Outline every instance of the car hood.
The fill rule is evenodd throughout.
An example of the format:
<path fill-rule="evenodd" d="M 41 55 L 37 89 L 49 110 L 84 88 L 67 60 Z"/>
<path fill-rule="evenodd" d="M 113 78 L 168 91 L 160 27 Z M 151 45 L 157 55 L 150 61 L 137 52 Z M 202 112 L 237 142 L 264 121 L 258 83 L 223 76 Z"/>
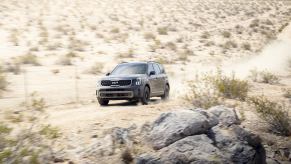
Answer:
<path fill-rule="evenodd" d="M 101 78 L 101 80 L 130 80 L 132 79 L 145 77 L 148 75 L 142 74 L 135 74 L 133 75 L 112 75 L 106 76 Z"/>

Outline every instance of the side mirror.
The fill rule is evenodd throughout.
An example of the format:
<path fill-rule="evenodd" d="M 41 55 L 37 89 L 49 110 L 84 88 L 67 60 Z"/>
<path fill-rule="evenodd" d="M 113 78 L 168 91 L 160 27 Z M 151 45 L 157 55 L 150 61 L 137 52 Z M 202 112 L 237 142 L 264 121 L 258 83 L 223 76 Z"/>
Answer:
<path fill-rule="evenodd" d="M 111 73 L 106 73 L 106 76 L 109 76 L 110 74 Z"/>
<path fill-rule="evenodd" d="M 150 76 L 157 74 L 154 72 L 156 71 L 151 71 L 149 75 Z"/>

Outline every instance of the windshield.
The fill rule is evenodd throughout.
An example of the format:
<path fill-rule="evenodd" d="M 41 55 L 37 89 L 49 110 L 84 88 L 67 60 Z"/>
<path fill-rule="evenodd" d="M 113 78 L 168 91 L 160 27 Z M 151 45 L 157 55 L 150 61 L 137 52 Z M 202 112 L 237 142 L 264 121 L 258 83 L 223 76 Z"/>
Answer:
<path fill-rule="evenodd" d="M 111 75 L 122 75 L 139 74 L 146 74 L 147 72 L 147 64 L 120 64 L 122 65 L 118 65 L 112 72 Z"/>

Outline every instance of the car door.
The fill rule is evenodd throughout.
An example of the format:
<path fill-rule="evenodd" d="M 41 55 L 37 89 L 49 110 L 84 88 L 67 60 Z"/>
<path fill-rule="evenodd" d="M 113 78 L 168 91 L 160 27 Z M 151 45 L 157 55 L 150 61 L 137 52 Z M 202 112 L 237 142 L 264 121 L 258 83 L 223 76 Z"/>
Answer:
<path fill-rule="evenodd" d="M 154 63 L 153 66 L 156 73 L 156 80 L 155 78 L 156 82 L 156 89 L 157 95 L 159 95 L 163 94 L 164 90 L 163 76 L 160 68 L 158 64 L 156 63 Z"/>
<path fill-rule="evenodd" d="M 156 89 L 157 91 L 157 85 L 156 74 L 154 75 L 150 75 L 150 72 L 155 71 L 152 63 L 149 63 L 148 66 L 148 75 L 149 75 L 148 79 L 150 84 L 151 90 L 151 95 L 153 96 L 157 93 Z"/>
<path fill-rule="evenodd" d="M 161 71 L 160 75 L 161 85 L 163 89 L 163 91 L 164 91 L 167 81 L 167 77 L 164 67 L 160 64 L 158 64 L 159 67 Z"/>

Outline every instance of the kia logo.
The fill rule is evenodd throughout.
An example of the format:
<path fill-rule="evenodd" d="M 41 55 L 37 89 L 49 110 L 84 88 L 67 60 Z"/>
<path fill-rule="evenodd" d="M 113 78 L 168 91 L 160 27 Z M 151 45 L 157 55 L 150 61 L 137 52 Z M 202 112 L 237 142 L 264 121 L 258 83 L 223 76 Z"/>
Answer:
<path fill-rule="evenodd" d="M 113 86 L 114 85 L 118 84 L 118 81 L 112 81 Z"/>

